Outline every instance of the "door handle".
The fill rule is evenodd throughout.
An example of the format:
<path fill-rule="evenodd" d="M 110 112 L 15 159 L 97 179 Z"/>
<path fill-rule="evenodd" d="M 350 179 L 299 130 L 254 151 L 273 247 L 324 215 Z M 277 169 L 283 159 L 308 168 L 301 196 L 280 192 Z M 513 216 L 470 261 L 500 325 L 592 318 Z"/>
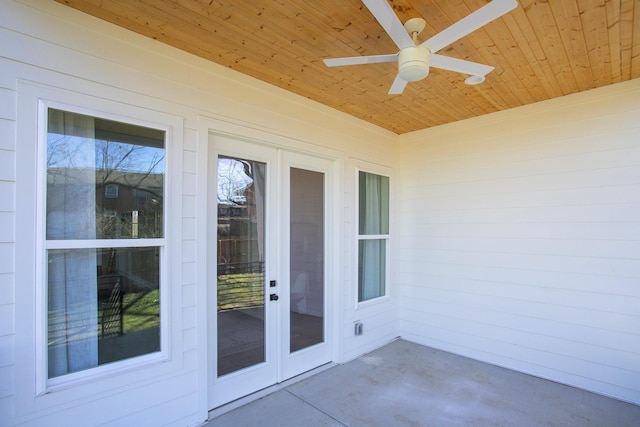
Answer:
<path fill-rule="evenodd" d="M 279 298 L 280 297 L 276 294 L 270 294 L 270 300 L 273 301 L 277 301 Z"/>

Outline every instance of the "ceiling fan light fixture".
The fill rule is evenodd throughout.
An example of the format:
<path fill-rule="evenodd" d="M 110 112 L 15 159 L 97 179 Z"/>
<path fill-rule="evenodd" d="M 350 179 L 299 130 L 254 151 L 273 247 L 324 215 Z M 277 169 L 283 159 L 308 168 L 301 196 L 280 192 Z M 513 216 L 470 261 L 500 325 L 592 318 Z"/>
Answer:
<path fill-rule="evenodd" d="M 408 47 L 400 51 L 398 55 L 398 75 L 404 80 L 409 82 L 418 81 L 426 78 L 429 73 L 430 51 L 423 46 L 417 46 L 413 47 Z"/>
<path fill-rule="evenodd" d="M 468 85 L 476 85 L 484 82 L 486 76 L 494 67 L 444 55 L 438 54 L 441 50 L 507 13 L 518 6 L 518 0 L 490 0 L 483 6 L 421 43 L 416 38 L 426 26 L 424 18 L 413 18 L 402 24 L 388 0 L 361 0 L 399 49 L 398 54 L 376 55 L 327 59 L 323 62 L 328 66 L 337 66 L 391 62 L 398 62 L 398 72 L 387 94 L 394 95 L 401 94 L 409 82 L 420 81 L 428 76 L 430 67 L 461 73 L 470 76 L 464 81 Z"/>
<path fill-rule="evenodd" d="M 471 76 L 464 80 L 464 83 L 468 85 L 477 85 L 485 81 L 485 76 L 481 76 L 477 75 L 475 76 Z"/>

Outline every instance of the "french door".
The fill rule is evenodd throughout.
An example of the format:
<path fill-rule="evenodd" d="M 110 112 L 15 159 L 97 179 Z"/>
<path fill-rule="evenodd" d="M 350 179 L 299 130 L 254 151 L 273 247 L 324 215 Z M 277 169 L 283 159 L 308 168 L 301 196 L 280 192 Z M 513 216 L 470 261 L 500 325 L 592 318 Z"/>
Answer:
<path fill-rule="evenodd" d="M 211 386 L 208 403 L 213 408 L 282 381 L 331 361 L 330 312 L 328 278 L 332 272 L 328 254 L 331 232 L 331 161 L 239 140 L 230 137 L 214 135 L 210 143 L 214 153 L 210 156 L 209 205 L 209 244 L 210 320 L 209 325 Z"/>

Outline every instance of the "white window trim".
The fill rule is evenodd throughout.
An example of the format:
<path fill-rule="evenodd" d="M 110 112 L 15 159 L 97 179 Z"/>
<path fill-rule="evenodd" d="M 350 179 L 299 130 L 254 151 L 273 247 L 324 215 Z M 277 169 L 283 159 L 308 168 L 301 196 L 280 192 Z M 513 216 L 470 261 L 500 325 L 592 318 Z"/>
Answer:
<path fill-rule="evenodd" d="M 391 255 L 392 251 L 391 242 L 391 236 L 393 232 L 393 211 L 392 207 L 393 179 L 391 169 L 386 167 L 359 161 L 354 161 L 355 165 L 354 182 L 354 211 L 355 237 L 353 262 L 354 268 L 354 305 L 356 310 L 363 309 L 389 303 L 392 295 L 391 277 Z M 390 202 L 389 211 L 389 233 L 378 235 L 360 235 L 359 210 L 359 172 L 364 172 L 384 176 L 389 178 L 389 198 Z M 359 301 L 359 242 L 362 240 L 380 240 L 382 239 L 386 240 L 385 261 L 386 265 L 385 272 L 385 291 L 384 295 L 363 301 Z"/>
<path fill-rule="evenodd" d="M 167 249 L 169 237 L 169 222 L 173 217 L 171 210 L 170 190 L 172 153 L 169 147 L 174 126 L 148 121 L 135 116 L 110 114 L 82 106 L 38 99 L 38 129 L 36 179 L 36 258 L 35 275 L 36 281 L 35 298 L 35 359 L 36 395 L 42 395 L 58 390 L 62 390 L 87 381 L 119 372 L 132 370 L 151 363 L 167 361 L 170 357 L 170 317 L 168 277 L 168 262 Z M 163 238 L 141 239 L 52 240 L 46 240 L 46 181 L 47 113 L 50 108 L 131 124 L 157 129 L 165 132 L 165 157 Z M 47 274 L 46 263 L 48 249 L 60 249 L 110 248 L 110 247 L 130 248 L 135 247 L 159 247 L 160 257 L 159 285 L 160 293 L 160 351 L 110 363 L 49 379 L 48 374 Z"/>

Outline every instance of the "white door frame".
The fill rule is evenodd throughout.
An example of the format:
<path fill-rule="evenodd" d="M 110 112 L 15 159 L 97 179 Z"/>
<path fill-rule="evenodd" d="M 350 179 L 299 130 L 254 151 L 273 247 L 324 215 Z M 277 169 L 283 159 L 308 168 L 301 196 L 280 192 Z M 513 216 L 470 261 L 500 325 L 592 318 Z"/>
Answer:
<path fill-rule="evenodd" d="M 242 141 L 232 137 L 216 135 L 212 137 L 211 148 L 209 152 L 208 184 L 209 198 L 206 221 L 209 225 L 207 231 L 208 251 L 208 280 L 207 278 L 209 308 L 208 321 L 210 377 L 213 391 L 209 398 L 209 406 L 213 408 L 248 394 L 248 390 L 259 390 L 276 383 L 278 378 L 277 341 L 279 333 L 277 329 L 279 315 L 276 302 L 270 302 L 268 298 L 268 281 L 277 279 L 279 267 L 273 254 L 278 250 L 276 235 L 278 226 L 277 219 L 270 215 L 275 211 L 280 184 L 278 170 L 278 152 L 270 147 Z M 221 377 L 217 376 L 217 281 L 217 226 L 217 200 L 213 195 L 217 193 L 217 161 L 219 155 L 231 156 L 266 163 L 265 234 L 265 253 L 269 254 L 265 260 L 265 277 L 264 289 L 265 295 L 264 316 L 265 328 L 264 345 L 265 361 L 228 374 Z M 225 393 L 218 393 L 222 389 Z"/>
<path fill-rule="evenodd" d="M 331 257 L 332 239 L 332 231 L 335 226 L 332 215 L 334 201 L 332 175 L 331 170 L 332 164 L 329 160 L 289 151 L 282 151 L 280 157 L 281 190 L 283 193 L 281 199 L 281 213 L 280 244 L 279 253 L 283 255 L 280 265 L 281 270 L 280 275 L 282 285 L 279 290 L 285 298 L 280 307 L 280 332 L 284 335 L 279 341 L 281 348 L 279 354 L 279 381 L 286 380 L 330 361 L 332 357 L 333 332 L 332 328 L 333 290 L 331 284 L 332 271 L 334 267 Z M 289 294 L 291 281 L 289 275 L 290 245 L 290 190 L 289 173 L 291 168 L 297 168 L 322 173 L 324 177 L 324 191 L 323 216 L 325 229 L 323 234 L 324 244 L 324 269 L 323 273 L 324 281 L 323 297 L 324 303 L 324 315 L 323 322 L 324 342 L 290 353 L 290 300 L 286 298 Z"/>
<path fill-rule="evenodd" d="M 305 366 L 305 360 L 318 366 L 335 359 L 336 351 L 336 332 L 339 300 L 332 289 L 332 284 L 337 283 L 335 263 L 338 258 L 336 249 L 338 216 L 336 182 L 338 163 L 336 157 L 307 150 L 294 150 L 284 145 L 275 144 L 271 141 L 273 134 L 266 142 L 226 133 L 211 133 L 207 130 L 207 146 L 205 159 L 199 159 L 199 170 L 208 177 L 198 179 L 199 189 L 198 213 L 203 218 L 198 229 L 206 239 L 200 239 L 196 247 L 205 252 L 198 257 L 198 277 L 206 278 L 204 285 L 205 290 L 199 294 L 205 296 L 206 326 L 197 333 L 201 342 L 206 341 L 206 351 L 199 351 L 206 365 L 206 405 L 211 409 L 247 394 L 245 390 L 252 388 L 257 390 L 265 386 L 277 383 L 308 370 Z M 285 304 L 281 304 L 275 314 L 270 310 L 271 321 L 272 330 L 267 333 L 266 364 L 275 374 L 275 379 L 256 371 L 256 379 L 244 374 L 245 380 L 239 379 L 241 375 L 233 381 L 235 373 L 217 379 L 215 365 L 217 356 L 216 341 L 216 279 L 215 262 L 211 272 L 210 259 L 216 259 L 215 244 L 211 247 L 209 242 L 217 240 L 216 227 L 210 227 L 212 207 L 217 202 L 211 199 L 211 175 L 215 175 L 218 154 L 234 155 L 233 150 L 219 151 L 215 138 L 247 142 L 265 149 L 263 153 L 277 153 L 277 159 L 264 155 L 253 159 L 268 162 L 270 181 L 267 188 L 282 201 L 282 175 L 290 170 L 288 165 L 323 172 L 325 177 L 325 322 L 325 342 L 318 347 L 323 347 L 322 356 L 314 359 L 308 349 L 299 350 L 284 364 L 284 357 L 277 356 L 288 354 L 283 347 L 289 343 L 278 336 L 287 331 L 278 330 L 276 326 L 281 325 Z M 286 278 L 282 271 L 286 270 L 282 263 L 266 267 L 267 282 L 277 275 L 281 286 L 277 289 L 283 296 L 288 294 L 288 282 L 284 287 Z M 288 248 L 288 232 L 285 245 L 280 244 L 284 237 L 268 239 L 269 250 L 281 253 Z M 282 222 L 275 228 L 271 227 L 271 233 L 279 233 L 278 228 L 289 229 Z M 285 343 L 278 348 L 273 348 L 275 343 Z M 240 372 L 252 371 L 254 366 Z M 248 157 L 238 152 L 238 157 Z M 324 162 L 322 167 L 318 167 L 318 162 Z M 288 209 L 288 202 L 281 209 Z M 274 211 L 268 207 L 266 211 Z"/>

